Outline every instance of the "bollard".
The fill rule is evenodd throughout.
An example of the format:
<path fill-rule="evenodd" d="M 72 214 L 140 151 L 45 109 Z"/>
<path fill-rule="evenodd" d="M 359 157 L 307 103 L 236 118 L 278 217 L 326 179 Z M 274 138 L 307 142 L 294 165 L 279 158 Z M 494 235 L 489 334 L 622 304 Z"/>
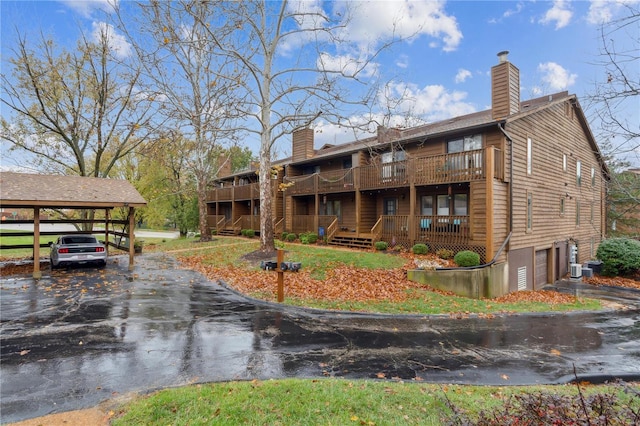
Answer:
<path fill-rule="evenodd" d="M 284 272 L 282 268 L 284 257 L 284 251 L 281 249 L 277 249 L 277 275 L 278 273 L 277 281 L 277 302 L 284 302 Z"/>

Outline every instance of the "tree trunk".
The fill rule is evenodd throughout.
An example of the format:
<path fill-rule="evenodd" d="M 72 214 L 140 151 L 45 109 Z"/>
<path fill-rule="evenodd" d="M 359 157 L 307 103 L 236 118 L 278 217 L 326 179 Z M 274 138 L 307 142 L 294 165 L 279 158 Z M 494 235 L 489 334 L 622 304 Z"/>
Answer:
<path fill-rule="evenodd" d="M 270 136 L 269 132 L 263 132 L 260 153 L 259 181 L 260 195 L 260 250 L 264 252 L 270 252 L 275 251 L 273 219 L 272 204 L 271 171 L 270 153 L 269 144 Z"/>
<path fill-rule="evenodd" d="M 200 241 L 203 242 L 207 241 L 211 241 L 211 234 L 209 228 L 208 229 L 207 214 L 206 194 L 207 184 L 206 179 L 198 179 L 197 186 L 198 207 L 199 215 L 199 221 Z"/>

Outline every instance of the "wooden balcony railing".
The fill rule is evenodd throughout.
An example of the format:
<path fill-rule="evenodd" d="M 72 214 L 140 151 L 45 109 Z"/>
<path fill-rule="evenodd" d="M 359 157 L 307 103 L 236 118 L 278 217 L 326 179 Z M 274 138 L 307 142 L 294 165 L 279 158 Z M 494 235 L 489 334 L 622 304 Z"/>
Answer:
<path fill-rule="evenodd" d="M 292 219 L 292 227 L 291 231 L 297 234 L 307 232 L 318 232 L 320 227 L 324 227 L 326 235 L 326 230 L 330 227 L 333 222 L 337 222 L 337 216 L 333 215 L 321 215 L 317 216 L 317 226 L 316 223 L 316 216 L 312 215 L 294 215 Z"/>
<path fill-rule="evenodd" d="M 240 230 L 244 229 L 248 229 L 259 230 L 260 228 L 260 215 L 242 215 L 236 222 L 238 225 Z"/>
<path fill-rule="evenodd" d="M 284 183 L 293 183 L 286 190 L 286 195 L 296 195 L 352 191 L 357 189 L 364 190 L 406 186 L 411 182 L 417 185 L 443 184 L 486 179 L 487 151 L 493 149 L 493 172 L 496 179 L 504 180 L 504 165 L 503 152 L 493 147 L 488 147 L 484 149 L 414 158 L 402 161 L 323 172 L 308 175 L 284 177 Z M 208 192 L 208 201 L 226 201 L 255 199 L 259 198 L 259 183 L 220 188 L 216 188 Z"/>
<path fill-rule="evenodd" d="M 413 217 L 413 233 L 410 227 L 410 217 L 405 215 L 396 215 L 392 216 L 381 216 L 378 222 L 380 225 L 380 231 L 374 240 L 381 240 L 390 243 L 403 244 L 419 242 L 428 244 L 429 242 L 459 245 L 464 245 L 468 244 L 470 240 L 469 223 L 469 216 L 417 216 Z M 376 236 L 372 228 L 372 233 Z"/>
<path fill-rule="evenodd" d="M 224 220 L 224 215 L 207 215 L 207 225 L 210 229 L 212 228 L 216 228 L 217 224 L 222 220 Z"/>
<path fill-rule="evenodd" d="M 258 183 L 251 183 L 251 184 L 235 186 L 234 188 L 233 195 L 235 200 L 247 200 L 259 198 L 259 188 Z"/>

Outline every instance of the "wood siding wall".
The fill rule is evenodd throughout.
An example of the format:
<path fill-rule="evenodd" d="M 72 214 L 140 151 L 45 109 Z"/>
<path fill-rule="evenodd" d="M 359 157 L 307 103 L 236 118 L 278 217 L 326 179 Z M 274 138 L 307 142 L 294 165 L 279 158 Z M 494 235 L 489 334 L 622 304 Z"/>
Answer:
<path fill-rule="evenodd" d="M 295 131 L 292 135 L 292 162 L 304 161 L 314 156 L 314 130 L 310 128 L 304 128 Z"/>
<path fill-rule="evenodd" d="M 596 253 L 591 253 L 591 241 L 596 240 L 595 249 L 603 234 L 602 221 L 601 195 L 604 187 L 604 179 L 597 159 L 579 122 L 576 114 L 562 102 L 506 125 L 507 131 L 513 138 L 514 159 L 513 194 L 513 235 L 511 242 L 511 249 L 533 247 L 537 250 L 551 248 L 555 242 L 568 241 L 577 242 L 579 249 L 579 263 L 586 262 Z M 532 174 L 527 174 L 527 137 L 532 139 Z M 532 229 L 527 230 L 527 198 L 530 193 L 532 200 Z M 577 183 L 576 166 L 581 162 L 581 183 Z M 576 224 L 577 205 L 580 209 L 580 225 Z M 591 183 L 591 168 L 595 170 L 595 184 Z M 563 171 L 563 153 L 567 160 L 567 169 Z M 564 198 L 564 215 L 559 209 Z M 593 219 L 591 215 L 591 206 L 593 206 Z"/>
<path fill-rule="evenodd" d="M 491 68 L 492 86 L 492 113 L 494 119 L 503 119 L 519 111 L 520 100 L 519 69 L 509 62 L 503 62 Z"/>

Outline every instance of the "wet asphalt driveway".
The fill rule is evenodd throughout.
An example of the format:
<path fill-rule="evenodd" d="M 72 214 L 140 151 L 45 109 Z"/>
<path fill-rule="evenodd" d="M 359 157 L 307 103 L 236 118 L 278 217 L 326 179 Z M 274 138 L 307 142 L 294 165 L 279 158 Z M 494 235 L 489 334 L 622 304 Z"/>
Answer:
<path fill-rule="evenodd" d="M 46 273 L 39 283 L 28 277 L 1 279 L 1 359 L 0 420 L 4 423 L 56 412 L 88 407 L 122 394 L 200 382 L 295 377 L 397 378 L 417 381 L 507 385 L 569 382 L 574 376 L 574 366 L 580 378 L 640 377 L 640 293 L 619 296 L 627 308 L 613 312 L 566 314 L 508 315 L 486 318 L 453 319 L 446 316 L 378 316 L 316 312 L 251 301 L 191 271 L 178 269 L 174 258 L 161 254 L 147 254 L 137 257 L 135 271 L 128 271 L 126 257 L 111 258 L 106 269 L 80 268 Z"/>

